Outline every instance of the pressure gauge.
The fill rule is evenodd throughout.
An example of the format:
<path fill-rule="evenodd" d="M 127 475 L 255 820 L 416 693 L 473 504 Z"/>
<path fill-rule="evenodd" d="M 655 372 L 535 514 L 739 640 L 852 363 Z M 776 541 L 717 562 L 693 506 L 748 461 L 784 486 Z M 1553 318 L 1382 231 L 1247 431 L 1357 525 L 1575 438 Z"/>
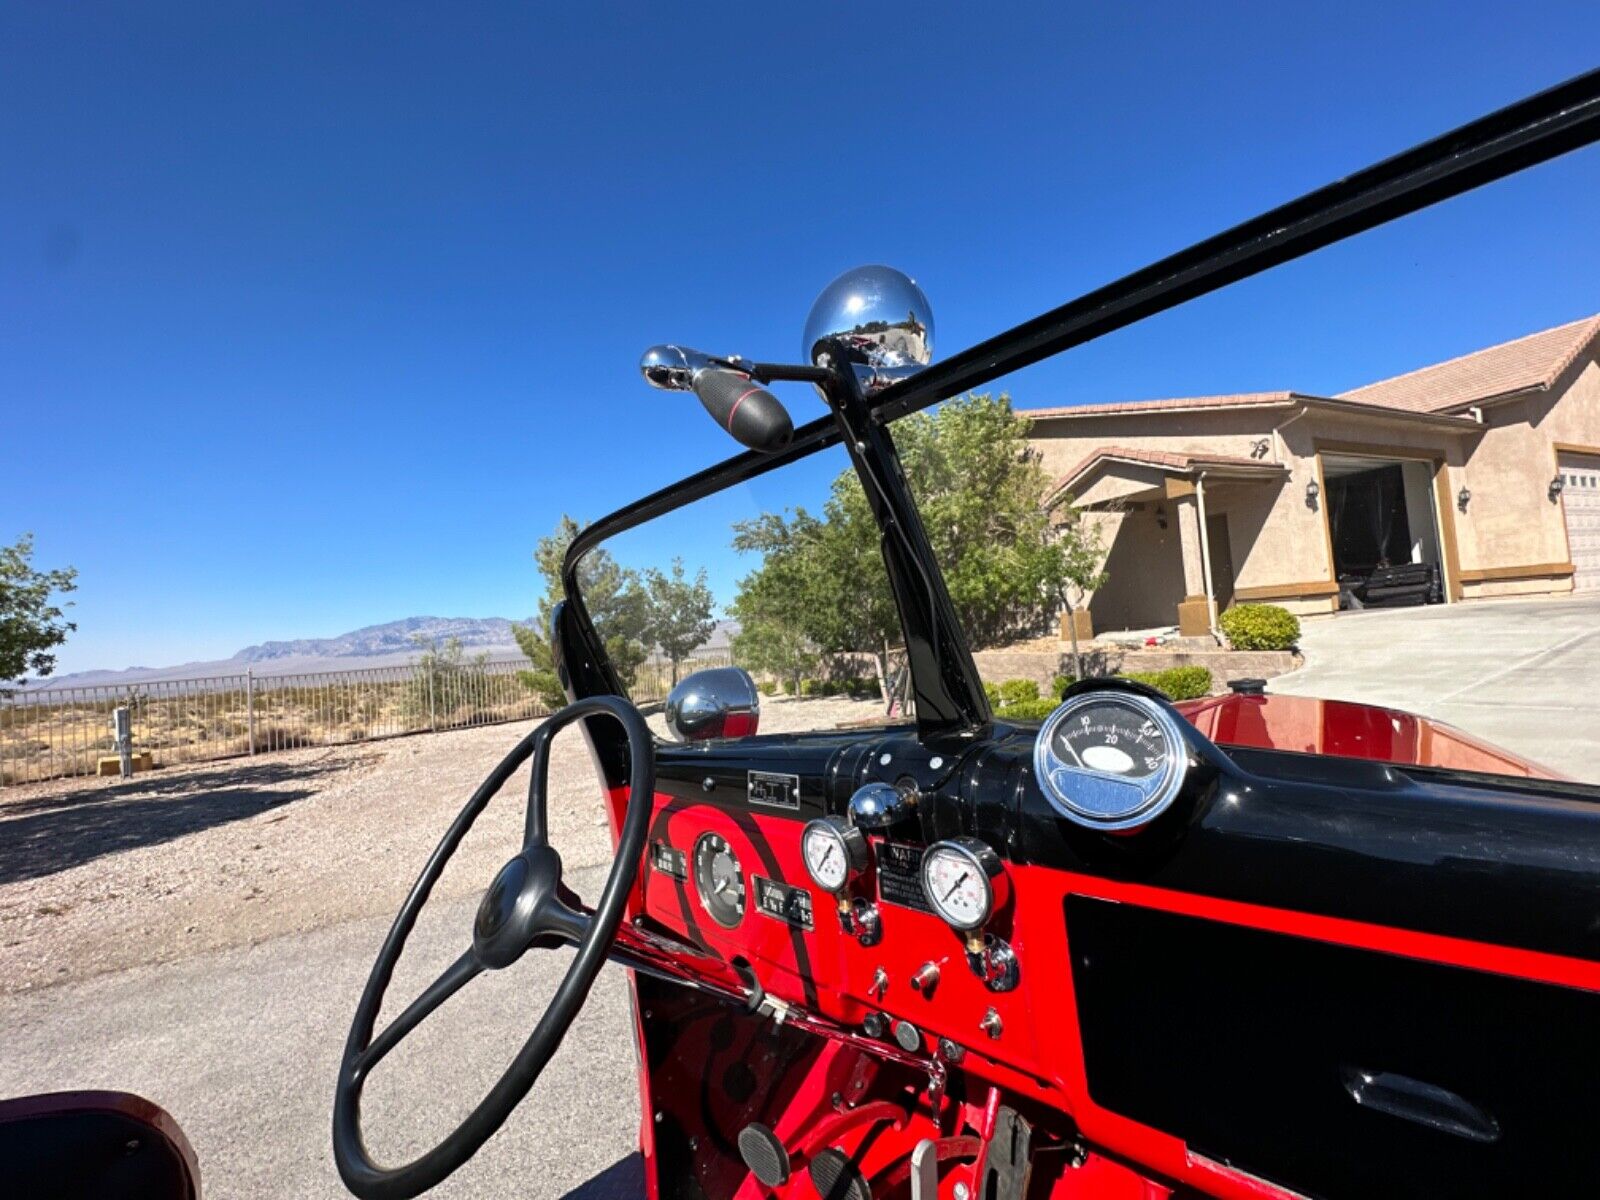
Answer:
<path fill-rule="evenodd" d="M 978 839 L 964 837 L 937 842 L 925 851 L 922 862 L 921 881 L 925 897 L 932 909 L 953 928 L 964 933 L 975 931 L 987 923 L 1004 901 L 1005 874 L 1000 859 L 993 849 Z"/>
<path fill-rule="evenodd" d="M 804 828 L 802 835 L 802 850 L 806 868 L 813 881 L 823 890 L 836 894 L 844 890 L 852 877 L 866 867 L 868 854 L 867 844 L 863 833 L 840 817 L 833 816 L 810 821 Z"/>

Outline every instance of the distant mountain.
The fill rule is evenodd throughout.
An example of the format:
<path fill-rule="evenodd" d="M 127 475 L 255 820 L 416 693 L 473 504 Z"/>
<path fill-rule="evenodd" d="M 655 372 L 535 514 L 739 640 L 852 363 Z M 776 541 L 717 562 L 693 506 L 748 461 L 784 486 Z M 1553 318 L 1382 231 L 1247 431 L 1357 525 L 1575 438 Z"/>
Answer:
<path fill-rule="evenodd" d="M 475 652 L 517 649 L 509 620 L 504 618 L 458 618 L 412 617 L 392 622 L 365 627 L 336 637 L 266 642 L 239 650 L 231 661 L 253 664 L 286 659 L 321 658 L 364 658 L 417 653 L 419 641 L 424 647 L 435 642 L 442 644 L 452 639 L 458 640 L 464 649 Z"/>
<path fill-rule="evenodd" d="M 492 660 L 521 656 L 511 631 L 512 620 L 504 618 L 447 618 L 419 616 L 366 627 L 333 637 L 270 641 L 242 649 L 229 659 L 192 662 L 165 667 L 132 667 L 122 670 L 94 670 L 53 676 L 29 684 L 34 689 L 107 686 L 118 687 L 174 680 L 243 675 L 248 669 L 263 677 L 402 665 L 415 659 L 419 653 L 418 638 L 425 645 L 457 639 L 469 654 L 487 653 Z M 702 650 L 724 651 L 739 628 L 737 622 L 719 621 Z"/>

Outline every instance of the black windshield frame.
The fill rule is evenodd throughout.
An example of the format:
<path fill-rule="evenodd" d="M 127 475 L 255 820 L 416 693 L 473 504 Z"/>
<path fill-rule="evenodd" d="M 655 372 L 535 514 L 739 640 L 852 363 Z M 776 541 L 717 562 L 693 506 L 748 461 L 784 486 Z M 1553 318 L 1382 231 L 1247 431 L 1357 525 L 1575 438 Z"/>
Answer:
<path fill-rule="evenodd" d="M 884 429 L 893 421 L 984 385 L 1004 375 L 1270 269 L 1600 140 L 1600 75 L 1599 68 L 1490 114 L 1290 202 L 1069 302 L 938 363 L 870 398 L 861 398 L 855 414 Z M 831 402 L 833 412 L 798 428 L 789 447 L 777 455 L 743 452 L 643 498 L 585 528 L 568 548 L 562 576 L 566 598 L 552 632 L 564 683 L 573 698 L 602 690 L 626 696 L 584 609 L 577 581 L 578 562 L 599 543 L 656 517 L 843 442 L 850 427 L 840 404 Z M 910 663 L 918 699 L 955 690 L 948 707 L 918 722 L 923 737 L 962 731 L 989 720 L 989 709 L 960 630 L 935 629 L 930 654 Z M 885 528 L 886 563 L 899 600 L 908 566 L 933 583 L 929 590 L 944 593 L 942 578 L 924 539 L 908 539 Z M 845 445 L 861 471 L 863 453 L 879 478 L 894 481 L 899 468 L 887 435 L 868 448 L 854 435 Z M 896 565 L 891 545 L 915 561 Z M 912 624 L 902 602 L 902 620 Z"/>

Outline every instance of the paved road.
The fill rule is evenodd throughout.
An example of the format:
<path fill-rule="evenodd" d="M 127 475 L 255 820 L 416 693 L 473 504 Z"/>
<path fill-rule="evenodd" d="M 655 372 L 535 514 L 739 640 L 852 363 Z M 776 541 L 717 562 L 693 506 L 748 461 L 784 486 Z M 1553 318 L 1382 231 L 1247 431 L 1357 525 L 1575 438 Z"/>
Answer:
<path fill-rule="evenodd" d="M 364 920 L 157 967 L 144 967 L 0 1000 L 0 1095 L 84 1087 L 112 1087 L 145 1094 L 172 1112 L 196 1145 L 205 1199 L 346 1196 L 332 1163 L 329 1132 L 333 1081 L 349 1018 L 388 921 Z M 609 965 L 544 1077 L 499 1134 L 433 1197 L 635 1200 L 641 1189 L 636 1158 L 638 1102 L 624 975 Z M 565 965 L 565 953 L 532 953 L 507 971 L 479 978 L 432 1017 L 374 1075 L 366 1096 L 370 1145 L 381 1162 L 419 1151 L 477 1102 L 532 1028 Z M 458 902 L 423 916 L 388 996 L 386 1020 L 466 946 L 474 904 Z M 594 868 L 569 877 L 582 896 L 598 897 L 604 875 Z"/>
<path fill-rule="evenodd" d="M 1523 601 L 1498 601 L 1350 613 L 1304 621 L 1301 644 L 1307 666 L 1272 682 L 1269 691 L 1377 703 L 1437 718 L 1580 780 L 1600 782 L 1600 595 Z"/>

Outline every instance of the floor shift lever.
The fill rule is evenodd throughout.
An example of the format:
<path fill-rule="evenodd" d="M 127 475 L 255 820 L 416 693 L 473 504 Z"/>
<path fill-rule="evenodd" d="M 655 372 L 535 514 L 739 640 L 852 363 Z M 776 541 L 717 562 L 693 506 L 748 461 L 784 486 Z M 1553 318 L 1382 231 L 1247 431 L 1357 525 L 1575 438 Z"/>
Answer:
<path fill-rule="evenodd" d="M 933 1140 L 925 1138 L 916 1145 L 911 1154 L 911 1200 L 937 1200 L 938 1190 L 936 1145 Z"/>

